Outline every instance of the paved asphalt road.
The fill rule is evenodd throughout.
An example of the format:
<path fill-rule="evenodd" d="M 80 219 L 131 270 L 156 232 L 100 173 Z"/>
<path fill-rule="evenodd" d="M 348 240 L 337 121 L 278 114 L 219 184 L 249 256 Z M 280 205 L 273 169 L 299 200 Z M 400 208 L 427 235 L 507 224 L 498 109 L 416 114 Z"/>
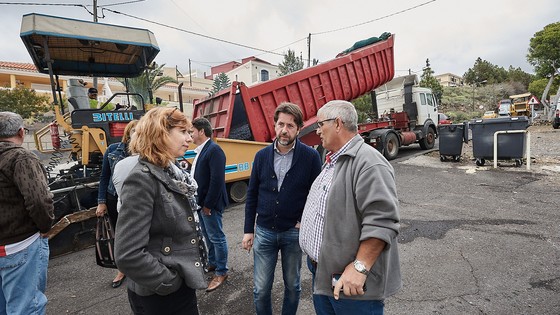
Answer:
<path fill-rule="evenodd" d="M 557 178 L 560 174 L 544 175 L 506 167 L 495 170 L 475 168 L 449 162 L 445 164 L 434 158 L 428 160 L 428 165 L 420 166 L 409 163 L 418 157 L 409 157 L 391 161 L 395 168 L 401 209 L 402 229 L 399 239 L 404 288 L 395 296 L 386 300 L 386 314 L 560 314 L 560 221 L 558 213 L 560 186 Z M 49 299 L 47 314 L 130 314 L 125 288 L 112 289 L 109 284 L 116 272 L 96 266 L 93 248 L 80 251 L 50 260 L 47 295 Z M 212 293 L 198 292 L 201 314 L 253 314 L 252 293 L 252 255 L 241 249 L 244 204 L 237 204 L 227 208 L 224 219 L 230 254 L 230 278 L 223 287 Z M 313 314 L 310 272 L 302 267 L 302 296 L 298 314 Z M 283 287 L 280 270 L 278 266 L 273 291 L 274 314 L 280 314 Z"/>

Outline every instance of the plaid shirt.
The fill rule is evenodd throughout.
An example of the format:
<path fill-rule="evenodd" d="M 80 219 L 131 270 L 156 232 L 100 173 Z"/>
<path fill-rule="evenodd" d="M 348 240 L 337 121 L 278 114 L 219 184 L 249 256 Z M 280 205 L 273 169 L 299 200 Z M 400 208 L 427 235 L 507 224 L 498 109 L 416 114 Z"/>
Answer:
<path fill-rule="evenodd" d="M 302 216 L 299 240 L 301 249 L 314 261 L 318 261 L 319 253 L 322 241 L 327 198 L 328 197 L 334 174 L 335 165 L 338 159 L 347 149 L 351 141 L 350 139 L 339 151 L 334 153 L 329 152 L 326 157 L 326 161 L 321 172 L 315 180 L 310 190 Z"/>

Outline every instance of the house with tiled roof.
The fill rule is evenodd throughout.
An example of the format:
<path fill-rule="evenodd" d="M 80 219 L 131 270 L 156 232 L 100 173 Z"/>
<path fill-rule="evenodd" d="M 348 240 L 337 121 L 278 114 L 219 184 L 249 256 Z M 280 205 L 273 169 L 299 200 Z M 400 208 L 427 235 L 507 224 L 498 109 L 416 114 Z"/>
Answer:
<path fill-rule="evenodd" d="M 254 56 L 243 58 L 240 62 L 236 61 L 232 61 L 212 67 L 210 68 L 210 74 L 205 77 L 213 80 L 219 73 L 225 73 L 231 82 L 236 81 L 244 82 L 248 86 L 273 79 L 278 77 L 279 70 L 277 66 Z"/>

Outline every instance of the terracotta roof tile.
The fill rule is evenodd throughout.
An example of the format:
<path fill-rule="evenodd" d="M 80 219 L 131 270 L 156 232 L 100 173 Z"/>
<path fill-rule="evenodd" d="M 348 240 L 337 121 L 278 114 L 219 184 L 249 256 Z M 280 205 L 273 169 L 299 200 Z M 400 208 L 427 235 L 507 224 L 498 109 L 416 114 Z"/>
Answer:
<path fill-rule="evenodd" d="M 0 61 L 0 68 L 5 69 L 15 70 L 19 70 L 33 72 L 38 72 L 34 64 L 30 63 L 22 63 L 14 62 Z"/>

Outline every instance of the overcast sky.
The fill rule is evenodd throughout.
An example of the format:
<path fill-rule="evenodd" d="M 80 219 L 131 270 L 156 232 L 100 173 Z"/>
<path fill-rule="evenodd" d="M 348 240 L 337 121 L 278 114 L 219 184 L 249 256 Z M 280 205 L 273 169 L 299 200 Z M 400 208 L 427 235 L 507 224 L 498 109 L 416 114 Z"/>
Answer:
<path fill-rule="evenodd" d="M 98 5 L 130 16 L 104 10 L 99 12 L 99 22 L 149 29 L 154 33 L 161 50 L 155 61 L 170 66 L 177 66 L 185 75 L 188 71 L 188 60 L 192 59 L 192 68 L 207 72 L 210 66 L 251 56 L 256 56 L 274 64 L 281 62 L 283 52 L 290 48 L 307 59 L 307 35 L 311 33 L 311 58 L 328 61 L 357 41 L 387 32 L 395 34 L 395 63 L 396 75 L 404 75 L 410 70 L 420 74 L 428 57 L 435 74 L 448 73 L 463 75 L 478 57 L 507 69 L 510 65 L 528 72 L 534 72 L 526 57 L 530 39 L 547 25 L 560 21 L 560 5 L 558 0 L 409 0 L 392 1 L 364 0 L 239 0 L 235 1 L 213 0 L 202 1 L 184 0 L 98 0 Z M 93 0 L 20 0 L 0 1 L 0 27 L 2 31 L 0 38 L 0 61 L 32 62 L 19 36 L 22 15 L 29 13 L 38 13 L 91 21 L 93 17 L 85 8 L 69 6 L 39 6 L 3 4 L 7 2 L 85 5 L 91 12 Z M 195 33 L 276 53 L 267 53 L 205 38 L 188 32 Z M 143 20 L 155 21 L 181 30 L 154 24 Z M 109 6 L 113 3 L 131 3 Z"/>

